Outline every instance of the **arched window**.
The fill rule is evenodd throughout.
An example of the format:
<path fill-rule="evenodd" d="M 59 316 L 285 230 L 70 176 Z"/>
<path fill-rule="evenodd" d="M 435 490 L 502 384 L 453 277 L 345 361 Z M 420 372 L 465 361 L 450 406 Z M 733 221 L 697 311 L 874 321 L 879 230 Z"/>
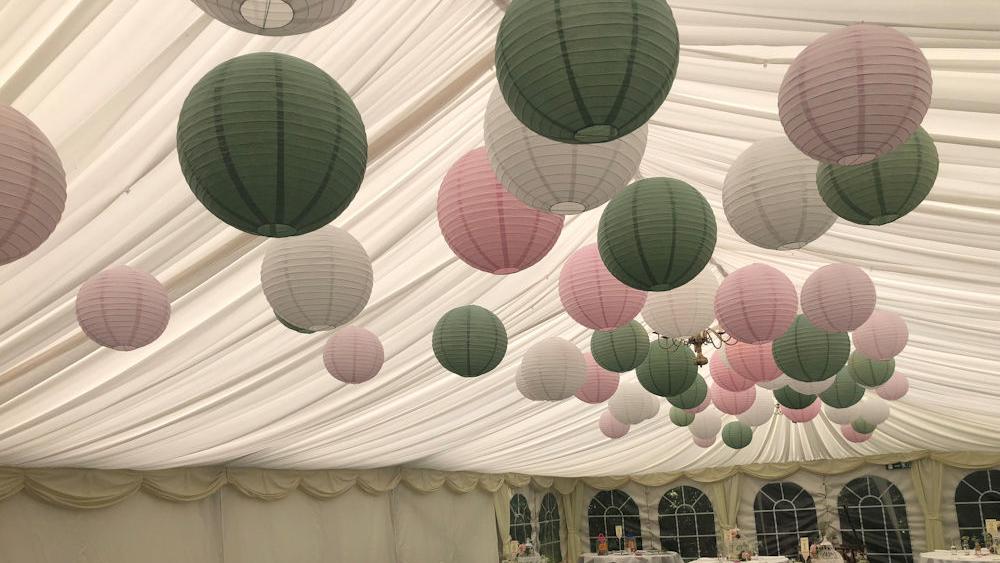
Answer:
<path fill-rule="evenodd" d="M 547 493 L 542 500 L 538 516 L 539 534 L 539 544 L 538 548 L 541 555 L 546 556 L 551 563 L 558 563 L 562 561 L 560 538 L 560 517 L 556 495 L 552 493 Z"/>
<path fill-rule="evenodd" d="M 983 470 L 968 474 L 958 485 L 955 492 L 955 502 L 960 536 L 977 537 L 982 538 L 985 519 L 1000 519 L 1000 470 Z"/>
<path fill-rule="evenodd" d="M 868 476 L 850 480 L 839 493 L 838 508 L 841 531 L 845 545 L 864 545 L 870 561 L 874 563 L 912 563 L 912 549 L 906 511 L 905 500 L 896 486 L 884 478 Z"/>
<path fill-rule="evenodd" d="M 590 542 L 591 551 L 597 551 L 597 536 L 603 533 L 608 540 L 609 550 L 623 549 L 623 542 L 619 543 L 616 534 L 616 526 L 622 526 L 623 531 L 622 538 L 630 535 L 636 538 L 637 548 L 642 549 L 641 530 L 641 523 L 637 506 L 633 499 L 626 492 L 615 490 L 598 492 L 592 499 L 588 507 L 588 515 Z"/>
<path fill-rule="evenodd" d="M 659 515 L 660 539 L 662 549 L 678 552 L 686 562 L 703 557 L 715 557 L 718 551 L 715 530 L 715 521 L 713 507 L 707 496 L 697 488 L 689 486 L 679 486 L 666 491 L 660 501 L 658 511 Z"/>
<path fill-rule="evenodd" d="M 511 498 L 510 505 L 510 537 L 523 544 L 532 536 L 531 517 L 531 512 L 526 497 L 521 494 L 516 494 Z"/>
<path fill-rule="evenodd" d="M 765 484 L 756 496 L 754 504 L 754 514 L 760 553 L 769 556 L 785 555 L 793 556 L 799 552 L 799 541 L 801 537 L 809 537 L 812 543 L 818 539 L 817 515 L 814 502 L 810 494 L 794 483 L 782 482 Z"/>

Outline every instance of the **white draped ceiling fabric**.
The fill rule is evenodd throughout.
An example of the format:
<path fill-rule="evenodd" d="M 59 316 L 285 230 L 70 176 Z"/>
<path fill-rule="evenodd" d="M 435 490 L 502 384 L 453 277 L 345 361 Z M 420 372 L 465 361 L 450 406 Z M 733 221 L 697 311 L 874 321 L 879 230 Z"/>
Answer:
<path fill-rule="evenodd" d="M 595 241 L 599 210 L 570 218 L 552 254 L 525 272 L 501 277 L 475 271 L 452 255 L 439 231 L 434 211 L 438 185 L 453 161 L 483 143 L 482 118 L 493 85 L 493 45 L 505 2 L 490 0 L 359 0 L 339 21 L 310 34 L 285 38 L 259 37 L 232 30 L 182 0 L 43 0 L 0 2 L 0 101 L 28 115 L 54 141 L 70 178 L 67 211 L 54 235 L 33 254 L 0 270 L 0 465 L 147 469 L 212 464 L 282 468 L 365 468 L 397 466 L 564 476 L 630 474 L 923 450 L 998 450 L 1000 287 L 1000 5 L 994 0 L 813 0 L 671 0 L 683 42 L 678 77 L 666 102 L 652 120 L 641 177 L 668 176 L 690 182 L 709 199 L 721 224 L 714 262 L 720 275 L 759 260 L 780 268 L 799 286 L 814 269 L 840 260 L 861 266 L 877 284 L 880 306 L 901 313 L 910 326 L 910 344 L 896 362 L 912 387 L 869 443 L 850 444 L 825 417 L 799 426 L 780 418 L 759 429 L 751 446 L 736 452 L 718 442 L 706 451 L 692 446 L 689 431 L 671 426 L 665 409 L 618 441 L 605 440 L 596 424 L 604 406 L 526 401 L 514 387 L 516 367 L 528 346 L 546 336 L 562 335 L 586 350 L 591 334 L 562 311 L 557 288 L 558 270 L 575 249 Z M 253 51 L 280 51 L 308 60 L 329 72 L 350 92 L 364 117 L 372 149 L 367 176 L 357 199 L 335 223 L 360 239 L 374 260 L 375 293 L 357 322 L 381 336 L 388 358 L 381 374 L 365 385 L 346 386 L 326 374 L 321 356 L 326 335 L 294 334 L 275 321 L 259 286 L 264 239 L 237 232 L 209 214 L 186 187 L 175 152 L 175 127 L 182 101 L 194 83 L 218 62 Z M 728 167 L 752 141 L 782 133 L 775 100 L 783 74 L 798 51 L 825 32 L 859 21 L 893 25 L 921 45 L 933 68 L 934 100 L 923 126 L 935 137 L 942 162 L 935 189 L 917 211 L 890 225 L 873 229 L 840 221 L 803 251 L 763 251 L 741 240 L 724 221 L 720 190 Z M 158 342 L 128 354 L 100 348 L 83 336 L 74 319 L 74 295 L 84 279 L 111 265 L 125 263 L 150 272 L 167 286 L 174 310 L 170 325 Z M 431 351 L 431 331 L 441 313 L 471 302 L 490 308 L 504 321 L 512 340 L 500 368 L 478 379 L 462 379 L 441 369 Z"/>

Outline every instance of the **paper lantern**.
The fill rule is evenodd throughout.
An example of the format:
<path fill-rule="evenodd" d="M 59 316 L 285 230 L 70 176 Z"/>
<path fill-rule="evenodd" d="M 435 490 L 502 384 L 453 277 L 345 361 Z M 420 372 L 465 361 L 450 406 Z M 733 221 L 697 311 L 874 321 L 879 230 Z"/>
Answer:
<path fill-rule="evenodd" d="M 384 348 L 378 337 L 367 329 L 356 326 L 346 326 L 337 330 L 328 340 L 324 349 L 323 359 L 327 371 L 335 378 L 343 382 L 351 384 L 358 384 L 370 380 L 378 374 L 384 363 Z"/>
<path fill-rule="evenodd" d="M 354 4 L 354 0 L 194 0 L 192 1 L 212 17 L 238 30 L 263 36 L 285 36 L 301 34 L 315 30 L 330 23 L 346 11 Z"/>
<path fill-rule="evenodd" d="M 569 341 L 556 337 L 550 337 L 540 341 L 529 348 L 521 361 L 516 378 L 516 386 L 523 396 L 531 400 L 540 401 L 559 401 L 572 397 L 585 384 L 587 377 L 587 367 L 582 353 Z"/>
<path fill-rule="evenodd" d="M 434 328 L 432 339 L 433 351 L 440 364 L 449 371 L 464 377 L 474 377 L 485 374 L 497 367 L 507 353 L 508 337 L 504 325 L 497 316 L 485 308 L 474 305 L 466 305 L 451 310 L 440 318 Z"/>
<path fill-rule="evenodd" d="M 609 331 L 595 331 L 591 338 L 591 351 L 595 360 L 600 366 L 613 372 L 622 373 L 635 369 L 645 360 L 649 350 L 649 337 L 642 325 L 636 321 L 632 321 L 620 328 Z"/>
<path fill-rule="evenodd" d="M 741 414 L 751 408 L 756 398 L 756 388 L 752 386 L 746 390 L 740 391 L 729 391 L 716 385 L 709 386 L 709 396 L 711 397 L 712 403 L 719 411 L 726 414 L 735 415 Z"/>
<path fill-rule="evenodd" d="M 619 377 L 617 373 L 606 370 L 598 365 L 590 353 L 583 353 L 587 368 L 587 377 L 584 384 L 575 394 L 577 398 L 586 403 L 597 404 L 608 400 L 617 390 L 619 383 Z"/>
<path fill-rule="evenodd" d="M 865 225 L 883 225 L 901 218 L 916 208 L 927 196 L 933 187 L 938 173 L 939 159 L 933 139 L 921 127 L 902 145 L 873 161 L 858 166 L 822 165 L 817 169 L 817 182 L 820 195 L 827 206 L 839 216 L 854 223 Z"/>
<path fill-rule="evenodd" d="M 693 438 L 693 443 L 697 446 L 704 449 L 710 447 L 716 443 L 717 437 L 715 434 L 710 437 L 704 439 L 696 437 Z"/>
<path fill-rule="evenodd" d="M 279 316 L 275 315 L 280 324 L 293 331 L 302 334 L 312 334 L 316 332 L 316 331 L 311 330 L 298 327 L 286 321 Z"/>
<path fill-rule="evenodd" d="M 785 333 L 795 319 L 798 308 L 798 299 L 794 284 L 782 273 L 769 265 L 755 263 L 732 272 L 721 284 L 714 303 L 716 317 L 729 335 L 741 342 L 752 344 L 760 344 L 772 341 Z"/>
<path fill-rule="evenodd" d="M 498 30 L 495 60 L 499 85 L 508 106 L 526 126 L 540 135 L 565 143 L 601 143 L 621 137 L 645 124 L 661 105 L 670 89 L 677 69 L 679 50 L 677 29 L 670 8 L 664 0 L 633 0 L 627 3 L 614 0 L 543 0 L 532 2 L 516 2 L 508 8 Z"/>
<path fill-rule="evenodd" d="M 622 381 L 618 389 L 608 402 L 608 410 L 616 419 L 625 424 L 637 424 L 656 416 L 659 410 L 660 403 L 658 399 L 646 391 L 634 380 Z"/>
<path fill-rule="evenodd" d="M 750 408 L 743 412 L 736 415 L 738 420 L 752 427 L 760 426 L 770 421 L 774 414 L 775 410 L 775 403 L 771 394 L 767 393 L 756 393 L 755 399 Z"/>
<path fill-rule="evenodd" d="M 856 404 L 865 396 L 865 390 L 862 386 L 858 385 L 850 374 L 849 369 L 846 365 L 836 375 L 833 379 L 832 385 L 826 390 L 819 394 L 821 401 L 827 405 L 839 409 L 847 408 Z"/>
<path fill-rule="evenodd" d="M 671 338 L 686 338 L 700 333 L 711 326 L 714 319 L 714 298 L 719 285 L 710 269 L 703 269 L 694 279 L 680 287 L 664 292 L 653 292 L 648 294 L 645 305 L 642 310 L 642 318 L 650 328 L 661 336 Z"/>
<path fill-rule="evenodd" d="M 814 382 L 804 382 L 788 378 L 787 386 L 800 393 L 811 395 L 818 395 L 828 390 L 834 384 L 834 377 L 830 377 L 825 380 Z"/>
<path fill-rule="evenodd" d="M 672 423 L 679 427 L 685 427 L 691 424 L 695 418 L 695 414 L 686 411 L 682 409 L 678 409 L 677 407 L 670 407 L 669 412 L 669 417 Z"/>
<path fill-rule="evenodd" d="M 713 437 L 718 434 L 722 426 L 721 417 L 717 411 L 713 410 L 706 410 L 695 417 L 695 420 L 687 427 L 693 436 L 697 438 L 706 439 Z"/>
<path fill-rule="evenodd" d="M 856 412 L 857 418 L 865 421 L 873 425 L 879 425 L 886 421 L 890 415 L 890 407 L 888 403 L 877 397 L 870 396 L 858 404 Z"/>
<path fill-rule="evenodd" d="M 804 382 L 816 382 L 828 379 L 837 373 L 846 363 L 850 354 L 850 337 L 845 333 L 827 332 L 816 327 L 803 315 L 798 315 L 792 324 L 784 334 L 773 342 L 772 352 L 777 365 L 790 378 Z"/>
<path fill-rule="evenodd" d="M 630 429 L 630 426 L 619 421 L 608 411 L 603 411 L 599 419 L 599 428 L 604 435 L 611 439 L 617 439 L 626 435 Z"/>
<path fill-rule="evenodd" d="M 751 427 L 739 421 L 731 421 L 724 426 L 722 430 L 722 438 L 724 443 L 729 447 L 733 449 L 741 449 L 747 447 L 752 441 L 753 435 L 753 431 Z"/>
<path fill-rule="evenodd" d="M 261 283 L 264 294 L 276 315 L 295 326 L 314 331 L 329 330 L 349 323 L 364 309 L 370 297 L 373 284 L 373 271 L 368 255 L 360 243 L 345 230 L 330 225 L 322 229 L 297 237 L 272 240 L 266 246 L 261 272 Z"/>
<path fill-rule="evenodd" d="M 748 147 L 734 162 L 727 173 L 722 190 L 723 208 L 729 223 L 739 236 L 750 243 L 763 248 L 778 250 L 789 250 L 801 248 L 824 234 L 836 222 L 836 215 L 827 208 L 817 190 L 816 179 L 816 162 L 803 154 L 783 136 L 758 140 Z"/>
<path fill-rule="evenodd" d="M 903 374 L 899 372 L 894 372 L 890 379 L 884 384 L 878 387 L 876 390 L 877 395 L 883 399 L 890 401 L 899 400 L 907 394 L 909 387 L 908 378 Z"/>
<path fill-rule="evenodd" d="M 857 402 L 856 404 L 846 408 L 833 408 L 828 405 L 824 406 L 823 411 L 832 423 L 843 425 L 849 425 L 851 421 L 857 417 L 858 407 Z"/>
<path fill-rule="evenodd" d="M 817 395 L 799 393 L 790 387 L 786 386 L 774 391 L 773 395 L 778 403 L 782 406 L 793 409 L 803 409 L 814 403 L 817 399 Z"/>
<path fill-rule="evenodd" d="M 857 418 L 850 423 L 851 428 L 856 432 L 862 434 L 872 434 L 876 429 L 877 425 L 871 423 L 861 418 Z"/>
<path fill-rule="evenodd" d="M 870 316 L 874 310 L 876 301 L 876 288 L 870 277 L 859 268 L 848 264 L 831 264 L 817 269 L 804 283 L 801 293 L 801 305 L 803 313 L 814 326 L 827 332 L 849 332 L 861 326 Z"/>
<path fill-rule="evenodd" d="M 486 146 L 492 167 L 500 181 L 516 198 L 531 207 L 549 213 L 563 215 L 577 214 L 603 205 L 628 185 L 637 173 L 647 145 L 648 128 L 644 126 L 618 139 L 605 143 L 578 145 L 562 143 L 539 135 L 527 128 L 513 115 L 500 94 L 499 89 L 495 89 L 487 105 L 484 130 Z"/>
<path fill-rule="evenodd" d="M 555 245 L 563 226 L 563 218 L 534 210 L 520 202 L 500 184 L 490 166 L 485 149 L 481 148 L 469 152 L 456 162 L 445 176 L 438 194 L 437 215 L 439 226 L 448 245 L 457 256 L 472 267 L 489 273 L 501 275 L 521 271 L 540 261 Z"/>
<path fill-rule="evenodd" d="M 901 316 L 891 311 L 876 309 L 864 324 L 852 333 L 852 340 L 856 349 L 869 358 L 879 360 L 887 360 L 899 354 L 906 346 L 908 339 L 908 328 Z"/>
<path fill-rule="evenodd" d="M 603 211 L 598 228 L 598 241 L 601 257 L 610 272 L 625 284 L 646 291 L 665 291 L 680 287 L 695 278 L 708 262 L 715 248 L 717 233 L 716 221 L 709 202 L 694 188 L 679 180 L 663 178 L 648 178 L 634 183 L 612 199 Z"/>
<path fill-rule="evenodd" d="M 848 423 L 841 426 L 841 432 L 845 439 L 853 443 L 862 443 L 867 441 L 871 438 L 872 434 L 863 434 L 853 429 L 852 425 Z"/>
<path fill-rule="evenodd" d="M 851 353 L 847 366 L 849 372 L 852 378 L 859 384 L 868 388 L 877 388 L 889 381 L 893 374 L 895 369 L 895 360 L 891 358 L 887 360 L 873 360 L 865 356 L 857 351 Z"/>
<path fill-rule="evenodd" d="M 41 245 L 55 229 L 64 211 L 66 198 L 66 177 L 58 154 L 43 132 L 30 120 L 12 107 L 0 105 L 0 266 L 26 256 Z"/>
<path fill-rule="evenodd" d="M 157 339 L 165 330 L 169 321 L 171 310 L 170 303 L 165 287 L 150 274 L 128 266 L 118 265 L 104 270 L 85 281 L 77 292 L 75 307 L 78 324 L 89 338 L 102 346 L 120 351 L 129 351 L 148 345 Z"/>
<path fill-rule="evenodd" d="M 699 413 L 704 410 L 703 403 L 711 400 L 708 396 L 708 387 L 704 379 L 699 375 L 695 379 L 691 386 L 681 393 L 677 395 L 667 397 L 667 401 L 673 406 L 693 412 Z"/>
<path fill-rule="evenodd" d="M 638 315 L 646 301 L 646 293 L 624 285 L 608 272 L 602 261 L 596 244 L 590 244 L 576 251 L 563 266 L 559 278 L 559 295 L 566 312 L 576 321 L 586 327 L 597 330 L 611 330 L 629 323 Z"/>
<path fill-rule="evenodd" d="M 698 375 L 694 352 L 681 342 L 658 339 L 649 344 L 649 351 L 645 360 L 636 370 L 638 381 L 649 392 L 662 397 L 675 396 L 687 390 L 694 382 Z"/>
<path fill-rule="evenodd" d="M 724 359 L 726 352 L 723 350 L 719 350 L 712 355 L 709 361 L 709 367 L 713 382 L 722 389 L 733 392 L 746 390 L 754 386 L 754 382 L 741 376 L 734 370 L 728 366 Z"/>
<path fill-rule="evenodd" d="M 196 84 L 183 104 L 177 128 L 177 149 L 183 174 L 198 200 L 221 221 L 248 233 L 273 237 L 286 237 L 305 234 L 325 226 L 342 213 L 354 198 L 364 177 L 367 160 L 367 139 L 361 116 L 348 94 L 326 72 L 299 58 L 272 52 L 261 52 L 238 56 L 215 67 Z"/>
<path fill-rule="evenodd" d="M 749 344 L 741 342 L 735 342 L 724 347 L 724 359 L 726 364 L 739 376 L 754 383 L 762 383 L 774 380 L 783 375 L 774 360 L 772 352 L 772 343 L 756 344 Z"/>
<path fill-rule="evenodd" d="M 764 389 L 773 391 L 789 385 L 794 381 L 786 375 L 782 374 L 778 378 L 768 381 L 758 382 L 757 386 Z"/>
<path fill-rule="evenodd" d="M 702 412 L 709 407 L 712 403 L 710 395 L 707 392 L 707 386 L 702 378 L 700 385 L 697 379 L 690 389 L 688 390 L 696 395 L 700 394 L 702 384 L 704 383 L 706 391 L 704 399 L 697 405 L 695 407 L 682 409 L 686 412 L 692 414 L 696 414 Z"/>
<path fill-rule="evenodd" d="M 795 409 L 787 407 L 783 405 L 779 405 L 779 412 L 794 423 L 804 423 L 813 420 L 819 413 L 821 409 L 822 403 L 818 401 L 815 401 L 807 407 L 800 409 Z"/>
<path fill-rule="evenodd" d="M 930 104 L 932 79 L 929 64 L 918 47 L 906 36 L 891 28 L 870 24 L 855 24 L 838 29 L 821 37 L 805 48 L 794 60 L 785 74 L 778 95 L 779 118 L 788 137 L 801 151 L 815 160 L 845 165 L 857 165 L 873 160 L 902 144 L 919 126 Z"/>

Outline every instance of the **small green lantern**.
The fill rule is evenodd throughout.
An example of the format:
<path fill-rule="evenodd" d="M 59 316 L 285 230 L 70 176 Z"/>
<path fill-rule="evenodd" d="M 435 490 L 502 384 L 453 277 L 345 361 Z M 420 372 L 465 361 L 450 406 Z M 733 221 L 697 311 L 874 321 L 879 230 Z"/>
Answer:
<path fill-rule="evenodd" d="M 869 358 L 855 349 L 850 355 L 847 367 L 851 377 L 859 384 L 868 388 L 876 388 L 886 383 L 893 375 L 895 368 L 895 361 L 893 357 L 886 360 L 876 360 Z"/>
<path fill-rule="evenodd" d="M 865 389 L 857 383 L 851 375 L 847 366 L 845 366 L 838 372 L 832 385 L 825 391 L 819 394 L 820 399 L 827 405 L 834 408 L 846 408 L 854 405 L 861 401 L 865 394 Z"/>
<path fill-rule="evenodd" d="M 784 334 L 772 343 L 772 354 L 779 368 L 788 376 L 801 382 L 816 382 L 825 380 L 834 375 L 845 365 L 850 354 L 850 338 L 847 333 L 835 333 L 825 331 L 814 326 L 804 315 L 800 314 Z"/>
<path fill-rule="evenodd" d="M 649 350 L 649 336 L 641 324 L 634 320 L 621 327 L 610 331 L 595 331 L 591 338 L 591 353 L 597 363 L 602 367 L 610 371 L 621 373 L 627 372 L 637 368 L 647 357 Z"/>
<path fill-rule="evenodd" d="M 649 344 L 649 352 L 645 360 L 636 370 L 638 380 L 647 391 L 656 395 L 663 397 L 675 396 L 687 390 L 694 382 L 698 374 L 695 354 L 689 347 L 678 341 L 670 339 L 658 338 Z"/>
<path fill-rule="evenodd" d="M 751 427 L 739 421 L 733 421 L 726 424 L 722 430 L 722 438 L 724 443 L 729 447 L 735 449 L 742 449 L 749 445 L 752 441 L 753 435 L 753 431 Z"/>
<path fill-rule="evenodd" d="M 704 402 L 708 395 L 708 388 L 704 379 L 701 375 L 697 375 L 694 382 L 688 389 L 677 395 L 665 397 L 671 405 L 680 409 L 693 409 L 698 407 Z"/>
<path fill-rule="evenodd" d="M 433 351 L 438 360 L 445 369 L 464 377 L 475 377 L 486 373 L 497 367 L 504 357 L 507 349 L 508 339 L 505 328 L 499 318 L 487 309 L 474 305 L 468 305 L 453 309 L 440 318 L 434 329 L 432 340 Z"/>
<path fill-rule="evenodd" d="M 691 424 L 695 420 L 695 415 L 677 407 L 671 406 L 669 410 L 669 418 L 673 424 L 679 427 L 685 427 Z"/>
<path fill-rule="evenodd" d="M 791 409 L 803 409 L 808 407 L 814 403 L 817 398 L 817 395 L 799 393 L 787 385 L 774 391 L 773 394 L 779 404 Z"/>

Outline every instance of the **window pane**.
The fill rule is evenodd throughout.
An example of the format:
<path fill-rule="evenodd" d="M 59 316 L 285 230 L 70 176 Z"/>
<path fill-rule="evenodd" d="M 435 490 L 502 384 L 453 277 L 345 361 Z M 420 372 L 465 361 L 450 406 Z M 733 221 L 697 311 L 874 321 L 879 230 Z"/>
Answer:
<path fill-rule="evenodd" d="M 789 482 L 765 484 L 755 499 L 755 521 L 757 528 L 759 550 L 766 555 L 796 554 L 798 550 L 799 538 L 803 536 L 816 536 L 816 512 L 812 496 L 796 484 Z"/>
<path fill-rule="evenodd" d="M 907 523 L 905 501 L 896 486 L 882 477 L 867 476 L 853 480 L 846 485 L 838 500 L 840 507 L 838 511 L 845 545 L 862 546 L 867 550 L 872 563 L 891 563 L 895 561 L 906 563 L 911 561 L 911 548 Z M 859 497 L 856 495 L 860 490 L 866 493 Z"/>
<path fill-rule="evenodd" d="M 702 557 L 715 557 L 715 527 L 714 514 L 710 500 L 696 487 L 683 486 L 670 489 L 665 492 L 659 503 L 660 544 L 666 549 L 679 552 L 684 560 L 689 561 Z"/>

